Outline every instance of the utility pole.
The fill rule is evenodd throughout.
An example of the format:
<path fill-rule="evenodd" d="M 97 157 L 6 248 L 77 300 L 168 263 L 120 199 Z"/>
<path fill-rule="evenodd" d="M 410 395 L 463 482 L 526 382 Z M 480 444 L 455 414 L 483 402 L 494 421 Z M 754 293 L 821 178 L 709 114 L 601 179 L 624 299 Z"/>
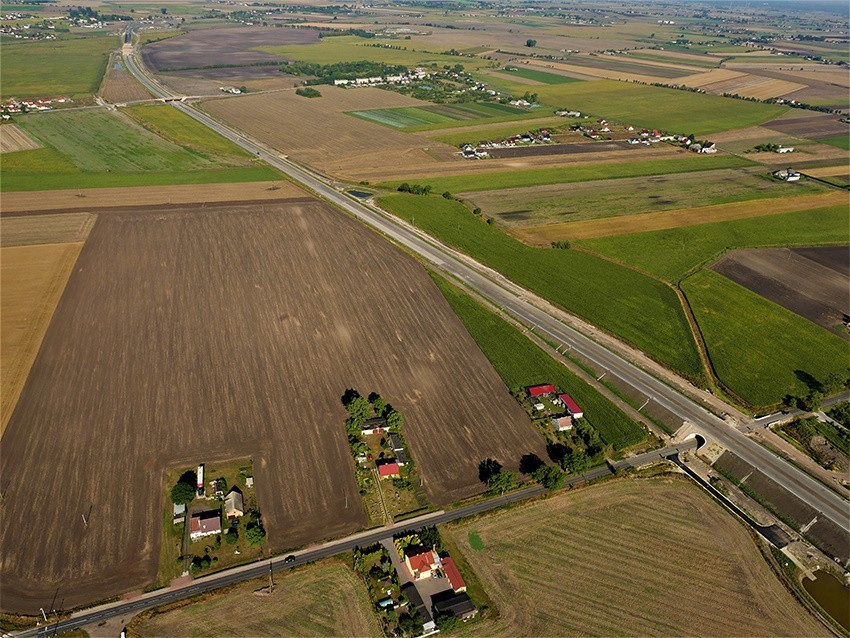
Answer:
<path fill-rule="evenodd" d="M 273 591 L 274 584 L 273 579 L 273 566 L 272 561 L 270 558 L 269 565 L 269 593 L 270 595 Z"/>

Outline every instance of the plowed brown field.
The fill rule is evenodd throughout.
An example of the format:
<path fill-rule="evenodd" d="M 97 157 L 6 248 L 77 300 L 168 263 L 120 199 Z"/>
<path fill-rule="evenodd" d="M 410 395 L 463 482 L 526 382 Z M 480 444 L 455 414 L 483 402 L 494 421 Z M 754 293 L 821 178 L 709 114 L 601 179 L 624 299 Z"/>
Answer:
<path fill-rule="evenodd" d="M 478 462 L 490 456 L 515 469 L 522 454 L 545 455 L 542 439 L 419 264 L 352 219 L 316 202 L 228 204 L 172 210 L 100 212 L 77 263 L 2 440 L 0 464 L 4 509 L 0 531 L 0 600 L 4 610 L 33 613 L 56 595 L 67 608 L 143 587 L 157 572 L 165 468 L 251 455 L 255 461 L 256 490 L 272 552 L 355 531 L 365 523 L 344 428 L 345 412 L 339 398 L 348 387 L 381 394 L 404 414 L 407 439 L 431 502 L 439 506 L 480 492 Z"/>
<path fill-rule="evenodd" d="M 553 224 L 517 229 L 511 232 L 518 238 L 531 245 L 550 245 L 552 241 L 586 239 L 627 234 L 760 216 L 847 203 L 847 194 L 842 192 L 829 192 L 821 194 L 748 201 L 675 210 L 652 212 L 628 216 L 612 217 L 583 221 Z"/>
<path fill-rule="evenodd" d="M 751 537 L 740 523 L 695 486 L 680 478 L 614 481 L 451 527 L 448 534 L 459 546 L 501 613 L 497 620 L 470 626 L 467 636 L 831 636 L 791 595 L 765 562 Z M 484 548 L 474 551 L 468 537 L 475 532 Z"/>
<path fill-rule="evenodd" d="M 0 154 L 5 153 L 26 150 L 31 150 L 40 148 L 40 144 L 33 139 L 25 132 L 13 124 L 4 124 L 0 129 Z"/>
<path fill-rule="evenodd" d="M 284 200 L 307 197 L 307 193 L 290 182 L 281 180 L 272 182 L 252 182 L 231 184 L 179 185 L 148 187 L 119 187 L 94 189 L 16 192 L 3 194 L 3 213 L 34 211 L 82 209 L 91 210 L 123 204 L 127 206 L 205 203 L 236 201 Z"/>

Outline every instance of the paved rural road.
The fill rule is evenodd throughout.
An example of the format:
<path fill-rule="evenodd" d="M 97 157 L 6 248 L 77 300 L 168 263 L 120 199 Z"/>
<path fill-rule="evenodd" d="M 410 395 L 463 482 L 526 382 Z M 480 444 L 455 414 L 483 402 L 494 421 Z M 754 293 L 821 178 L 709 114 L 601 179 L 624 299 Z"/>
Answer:
<path fill-rule="evenodd" d="M 744 432 L 750 432 L 768 428 L 777 423 L 788 421 L 808 413 L 805 410 L 796 409 L 785 412 L 781 412 L 767 415 L 740 425 L 738 429 Z M 845 392 L 829 398 L 823 401 L 821 405 L 821 411 L 833 405 L 850 400 L 850 392 Z"/>
<path fill-rule="evenodd" d="M 14 634 L 18 637 L 48 636 L 119 617 L 128 617 L 150 608 L 184 599 L 241 582 L 268 576 L 272 572 L 284 570 L 361 547 L 374 544 L 398 534 L 469 517 L 545 494 L 545 488 L 537 485 L 452 510 L 434 512 L 387 527 L 356 534 L 292 554 L 293 560 L 288 564 L 283 556 L 223 571 L 217 574 L 197 579 L 188 585 L 147 593 L 136 599 L 110 603 L 77 613 L 71 618 Z M 696 447 L 696 441 L 690 440 L 680 444 L 634 456 L 610 465 L 603 465 L 566 481 L 564 486 L 572 486 L 610 475 L 616 470 L 628 467 L 638 467 L 666 458 L 678 458 L 679 453 Z"/>
<path fill-rule="evenodd" d="M 296 181 L 418 255 L 439 270 L 462 282 L 505 312 L 555 343 L 570 347 L 572 351 L 628 383 L 636 390 L 702 431 L 705 435 L 755 467 L 846 531 L 850 533 L 850 503 L 816 480 L 774 454 L 700 405 L 641 368 L 569 326 L 528 300 L 545 307 L 545 302 L 503 278 L 495 277 L 487 268 L 392 216 L 342 193 L 318 176 L 185 103 L 172 101 L 174 106 L 194 119 L 234 142 L 289 176 Z M 128 70 L 155 95 L 165 98 L 178 98 L 151 78 L 138 64 L 133 53 L 123 56 Z"/>

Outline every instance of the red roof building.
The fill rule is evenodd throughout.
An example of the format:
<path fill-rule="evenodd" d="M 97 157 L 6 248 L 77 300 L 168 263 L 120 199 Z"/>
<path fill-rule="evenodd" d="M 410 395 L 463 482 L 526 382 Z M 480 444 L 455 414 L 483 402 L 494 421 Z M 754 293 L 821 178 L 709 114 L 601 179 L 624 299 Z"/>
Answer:
<path fill-rule="evenodd" d="M 405 562 L 414 580 L 430 577 L 433 571 L 436 570 L 439 564 L 439 559 L 435 552 L 430 550 L 422 550 L 415 554 L 405 554 Z"/>
<path fill-rule="evenodd" d="M 190 539 L 194 541 L 209 535 L 220 534 L 222 530 L 221 525 L 221 514 L 220 510 L 213 510 L 199 513 L 192 515 L 190 523 Z"/>
<path fill-rule="evenodd" d="M 394 462 L 385 463 L 378 466 L 378 471 L 381 478 L 393 478 L 400 477 L 400 472 L 398 463 Z"/>
<path fill-rule="evenodd" d="M 577 419 L 583 417 L 583 412 L 576 402 L 572 398 L 570 395 L 564 393 L 559 395 L 560 400 L 562 401 L 569 414 L 573 417 Z"/>
<path fill-rule="evenodd" d="M 531 386 L 527 389 L 529 396 L 533 396 L 532 397 L 546 394 L 550 394 L 556 392 L 556 390 L 554 386 L 550 384 L 542 384 L 544 385 Z"/>
<path fill-rule="evenodd" d="M 466 591 L 466 585 L 461 575 L 452 558 L 447 557 L 442 559 L 442 565 L 446 576 L 454 592 L 457 593 Z"/>

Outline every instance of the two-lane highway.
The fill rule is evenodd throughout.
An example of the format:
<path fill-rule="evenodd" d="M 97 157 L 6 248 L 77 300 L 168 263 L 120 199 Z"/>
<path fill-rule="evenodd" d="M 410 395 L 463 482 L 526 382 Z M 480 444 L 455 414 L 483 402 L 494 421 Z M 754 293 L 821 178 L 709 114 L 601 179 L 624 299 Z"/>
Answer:
<path fill-rule="evenodd" d="M 626 359 L 564 323 L 545 310 L 546 302 L 501 277 L 495 277 L 489 269 L 385 212 L 349 197 L 335 188 L 322 178 L 238 131 L 233 130 L 186 103 L 173 100 L 172 105 L 196 120 L 234 142 L 281 171 L 302 185 L 411 251 L 437 269 L 461 282 L 523 324 L 534 327 L 539 334 L 556 343 L 569 346 L 573 352 L 616 376 L 678 417 L 698 428 L 709 438 L 714 440 L 817 509 L 819 513 L 850 533 L 850 507 L 845 499 L 795 467 L 776 456 L 694 401 Z M 133 75 L 156 95 L 165 98 L 175 97 L 146 74 L 131 53 L 125 56 L 126 65 Z"/>

